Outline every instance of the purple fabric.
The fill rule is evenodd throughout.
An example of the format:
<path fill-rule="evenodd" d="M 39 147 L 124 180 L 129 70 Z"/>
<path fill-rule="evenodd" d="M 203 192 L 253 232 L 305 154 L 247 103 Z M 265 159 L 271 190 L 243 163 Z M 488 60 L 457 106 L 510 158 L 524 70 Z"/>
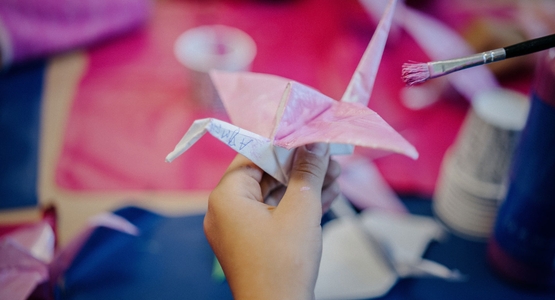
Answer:
<path fill-rule="evenodd" d="M 143 24 L 148 18 L 152 5 L 150 0 L 1 0 L 0 5 L 0 48 L 2 52 L 2 64 L 7 65 L 64 51 L 84 46 L 119 35 Z"/>

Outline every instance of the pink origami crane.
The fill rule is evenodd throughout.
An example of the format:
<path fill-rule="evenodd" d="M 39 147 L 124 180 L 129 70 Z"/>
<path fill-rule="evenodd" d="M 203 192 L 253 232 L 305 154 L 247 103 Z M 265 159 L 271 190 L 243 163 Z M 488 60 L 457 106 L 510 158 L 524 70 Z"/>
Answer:
<path fill-rule="evenodd" d="M 211 77 L 227 112 L 233 124 L 211 118 L 196 120 L 171 153 L 166 157 L 166 161 L 170 162 L 183 153 L 207 132 L 248 158 L 273 177 L 284 184 L 288 182 L 291 162 L 295 149 L 306 144 L 318 142 L 329 143 L 331 154 L 352 154 L 355 145 L 383 151 L 400 153 L 416 159 L 418 154 L 415 148 L 381 118 L 378 114 L 367 107 L 392 21 L 396 0 L 389 0 L 388 6 L 341 100 L 336 101 L 309 87 L 297 82 L 277 76 L 248 72 L 233 73 L 218 71 L 211 72 Z"/>

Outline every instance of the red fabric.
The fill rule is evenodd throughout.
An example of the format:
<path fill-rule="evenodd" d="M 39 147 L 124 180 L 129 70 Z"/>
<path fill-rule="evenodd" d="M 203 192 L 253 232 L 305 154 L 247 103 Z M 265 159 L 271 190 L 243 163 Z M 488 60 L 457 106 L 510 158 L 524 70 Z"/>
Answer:
<path fill-rule="evenodd" d="M 306 0 L 276 4 L 245 2 L 213 2 L 209 8 L 198 2 L 158 2 L 152 19 L 144 30 L 90 50 L 88 67 L 78 87 L 68 121 L 63 147 L 57 168 L 56 181 L 60 187 L 72 190 L 185 190 L 210 189 L 214 187 L 235 153 L 208 135 L 170 165 L 163 160 L 195 119 L 212 116 L 226 120 L 222 112 L 203 110 L 187 99 L 187 75 L 173 55 L 173 43 L 182 32 L 193 27 L 210 23 L 218 23 L 233 26 L 243 30 L 253 37 L 258 47 L 258 52 L 252 67 L 253 71 L 280 75 L 313 86 L 334 99 L 340 98 L 373 32 L 375 26 L 356 1 Z M 399 90 L 403 85 L 401 78 L 401 64 L 409 60 L 426 61 L 424 54 L 405 33 L 392 37 L 386 49 L 369 106 L 415 145 L 421 156 L 416 162 L 399 154 L 378 159 L 376 163 L 386 179 L 397 192 L 430 195 L 434 188 L 442 156 L 455 137 L 468 106 L 463 99 L 448 99 L 420 111 L 410 111 L 399 101 Z"/>

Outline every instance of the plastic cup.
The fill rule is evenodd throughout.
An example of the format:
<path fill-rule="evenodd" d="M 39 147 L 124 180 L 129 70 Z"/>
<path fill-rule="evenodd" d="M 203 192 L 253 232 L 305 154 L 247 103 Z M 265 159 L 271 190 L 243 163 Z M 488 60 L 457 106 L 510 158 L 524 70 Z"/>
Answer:
<path fill-rule="evenodd" d="M 256 45 L 253 39 L 247 34 L 239 29 L 223 25 L 205 25 L 188 30 L 178 37 L 174 45 L 174 53 L 178 61 L 184 66 L 188 76 L 188 98 L 203 107 L 212 108 L 221 108 L 222 105 L 214 86 L 210 80 L 209 73 L 212 70 L 235 71 L 249 71 L 256 54 Z"/>

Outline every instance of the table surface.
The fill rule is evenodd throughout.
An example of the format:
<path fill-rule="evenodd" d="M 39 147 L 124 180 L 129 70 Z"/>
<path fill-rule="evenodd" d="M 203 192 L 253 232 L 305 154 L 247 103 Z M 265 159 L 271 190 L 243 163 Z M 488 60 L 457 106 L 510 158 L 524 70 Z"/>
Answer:
<path fill-rule="evenodd" d="M 38 219 L 41 213 L 33 210 L 28 219 L 8 209 L 52 205 L 57 207 L 60 244 L 64 245 L 83 225 L 87 217 L 101 211 L 114 210 L 127 205 L 142 207 L 119 211 L 143 217 L 140 225 L 167 224 L 166 230 L 182 222 L 191 229 L 191 239 L 203 240 L 199 214 L 205 209 L 207 195 L 234 154 L 223 147 L 217 147 L 209 138 L 177 164 L 165 165 L 163 160 L 192 120 L 204 116 L 226 117 L 222 112 L 202 109 L 187 99 L 187 76 L 172 55 L 173 42 L 181 32 L 210 20 L 240 28 L 249 33 L 257 42 L 258 52 L 252 71 L 271 73 L 291 78 L 317 88 L 335 99 L 341 95 L 375 27 L 358 5 L 323 1 L 305 0 L 275 4 L 251 5 L 247 3 L 217 4 L 219 9 L 206 9 L 194 1 L 158 1 L 152 21 L 143 29 L 116 40 L 89 48 L 13 67 L 0 75 L 0 136 L 5 146 L 0 147 L 0 195 L 1 223 Z M 401 33 L 386 50 L 370 106 L 418 148 L 422 157 L 415 162 L 394 154 L 376 162 L 387 181 L 400 193 L 419 194 L 424 198 L 406 198 L 405 203 L 413 213 L 431 215 L 429 196 L 433 190 L 442 156 L 454 139 L 468 106 L 464 100 L 446 98 L 424 110 L 413 111 L 403 106 L 400 100 L 400 63 L 409 60 L 426 60 L 425 55 L 406 34 Z M 447 243 L 431 245 L 425 256 L 470 276 L 468 282 L 452 283 L 434 279 L 403 279 L 382 299 L 553 299 L 553 294 L 520 289 L 501 281 L 487 266 L 484 243 L 468 241 L 451 235 Z M 199 241 L 191 251 L 205 258 L 204 265 L 196 266 L 207 277 L 210 249 Z M 102 247 L 102 239 L 92 240 L 89 246 Z M 159 234 L 168 241 L 172 234 L 162 230 Z M 169 265 L 175 252 L 163 258 Z M 89 270 L 102 275 L 103 268 Z M 220 288 L 221 295 L 229 295 L 225 288 Z M 79 287 L 79 276 L 72 282 Z M 78 260 L 75 268 L 86 262 Z M 78 296 L 80 289 L 71 289 Z M 217 149 L 207 153 L 206 148 Z"/>
<path fill-rule="evenodd" d="M 59 299 L 145 299 L 160 298 L 165 299 L 187 297 L 193 299 L 232 299 L 227 282 L 212 275 L 214 260 L 213 252 L 207 242 L 202 229 L 203 215 L 168 218 L 134 207 L 128 207 L 115 212 L 128 219 L 140 229 L 142 233 L 139 237 L 133 237 L 107 229 L 99 229 L 93 234 L 64 277 L 64 284 L 58 287 Z M 377 299 L 389 300 L 398 299 L 516 299 L 554 299 L 555 290 L 539 291 L 514 286 L 500 279 L 489 267 L 485 257 L 486 243 L 466 240 L 449 234 L 445 242 L 432 242 L 424 257 L 461 271 L 468 278 L 464 282 L 453 282 L 430 278 L 402 279 L 385 295 Z M 430 201 L 426 199 L 406 198 L 404 202 L 413 214 L 431 216 Z"/>

